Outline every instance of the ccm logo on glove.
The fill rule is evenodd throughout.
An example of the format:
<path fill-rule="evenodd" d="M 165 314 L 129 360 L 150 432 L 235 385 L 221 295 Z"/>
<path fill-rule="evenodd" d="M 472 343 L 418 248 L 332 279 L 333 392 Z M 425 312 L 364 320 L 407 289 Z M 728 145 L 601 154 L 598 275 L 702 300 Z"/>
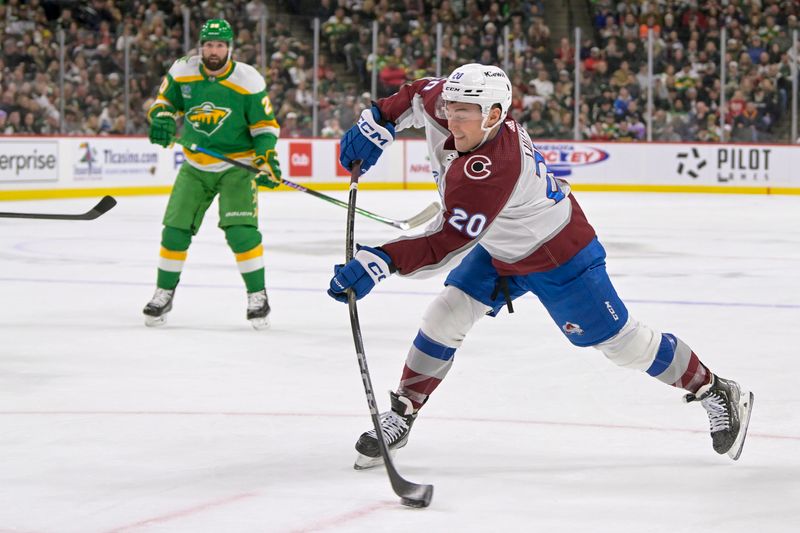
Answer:
<path fill-rule="evenodd" d="M 328 292 L 329 296 L 341 302 L 347 302 L 347 289 L 351 289 L 355 293 L 356 299 L 360 299 L 371 291 L 375 284 L 387 278 L 392 272 L 391 259 L 382 249 L 363 246 L 358 246 L 358 250 L 353 259 L 344 265 L 335 265 L 334 270 L 334 275 L 330 282 Z"/>
<path fill-rule="evenodd" d="M 376 122 L 372 111 L 368 109 L 369 110 L 364 110 L 360 116 L 357 124 L 362 133 L 374 144 L 380 148 L 384 148 L 385 145 L 389 144 L 393 141 L 393 137 L 388 129 L 380 125 Z"/>

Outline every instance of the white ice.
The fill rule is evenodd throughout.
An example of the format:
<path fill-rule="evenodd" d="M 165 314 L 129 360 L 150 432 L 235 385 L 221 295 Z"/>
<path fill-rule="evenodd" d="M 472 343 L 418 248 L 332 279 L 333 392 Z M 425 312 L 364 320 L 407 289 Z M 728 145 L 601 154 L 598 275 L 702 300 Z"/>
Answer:
<path fill-rule="evenodd" d="M 397 469 L 408 480 L 436 485 L 432 506 L 422 511 L 401 507 L 382 469 L 354 472 L 354 441 L 371 425 L 345 307 L 324 294 L 333 267 L 344 255 L 345 210 L 301 193 L 261 194 L 261 213 L 273 327 L 255 332 L 245 320 L 246 293 L 212 207 L 190 253 L 167 327 L 145 329 L 140 311 L 153 292 L 165 197 L 119 197 L 119 206 L 93 222 L 64 222 L 0 219 L 0 533 L 399 531 L 403 532 L 800 532 L 800 357 L 796 346 L 800 311 L 800 209 L 799 197 L 606 193 L 576 193 L 609 254 L 608 269 L 633 316 L 684 339 L 712 370 L 755 391 L 755 405 L 747 443 L 738 463 L 713 452 L 703 408 L 681 403 L 682 392 L 641 373 L 616 367 L 595 350 L 572 347 L 533 296 L 516 301 L 516 312 L 479 322 L 457 354 L 453 370 L 422 411 L 408 446 L 396 456 Z M 424 309 L 440 288 L 443 276 L 424 281 L 392 277 L 359 303 L 366 352 L 380 407 L 385 410 Z M 394 218 L 407 218 L 435 199 L 434 192 L 360 192 L 359 206 Z M 95 199 L 0 203 L 0 211 L 81 212 Z M 399 235 L 398 231 L 361 217 L 355 227 L 359 242 L 376 245 Z"/>

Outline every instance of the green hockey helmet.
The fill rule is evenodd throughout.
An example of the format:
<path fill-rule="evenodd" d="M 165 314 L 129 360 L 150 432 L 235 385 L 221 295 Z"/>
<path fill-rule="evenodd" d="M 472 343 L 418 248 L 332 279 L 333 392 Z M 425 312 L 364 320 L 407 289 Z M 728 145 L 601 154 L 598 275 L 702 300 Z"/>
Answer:
<path fill-rule="evenodd" d="M 229 47 L 232 47 L 234 38 L 234 33 L 230 24 L 225 19 L 208 19 L 203 25 L 200 31 L 200 42 L 201 44 L 207 41 L 222 41 L 227 42 Z"/>

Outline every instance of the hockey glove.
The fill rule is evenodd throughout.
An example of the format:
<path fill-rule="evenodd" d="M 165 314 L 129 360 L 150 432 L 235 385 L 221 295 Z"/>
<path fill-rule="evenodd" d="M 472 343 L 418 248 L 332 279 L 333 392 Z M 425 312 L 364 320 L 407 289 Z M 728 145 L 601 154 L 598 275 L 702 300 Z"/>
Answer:
<path fill-rule="evenodd" d="M 167 110 L 163 109 L 153 113 L 150 126 L 149 135 L 150 142 L 167 148 L 173 144 L 176 137 L 176 132 L 177 128 L 175 120 L 175 114 Z"/>
<path fill-rule="evenodd" d="M 382 249 L 357 245 L 358 250 L 353 259 L 344 265 L 334 265 L 334 275 L 330 282 L 330 287 L 327 291 L 328 295 L 340 302 L 348 303 L 347 289 L 353 290 L 357 299 L 361 299 L 371 291 L 375 284 L 389 276 L 394 270 L 391 259 Z"/>
<path fill-rule="evenodd" d="M 268 150 L 264 156 L 258 156 L 254 158 L 253 163 L 261 172 L 256 175 L 255 180 L 257 185 L 273 189 L 279 186 L 281 182 L 281 176 L 282 174 L 276 152 L 275 150 Z"/>
<path fill-rule="evenodd" d="M 340 163 L 346 169 L 351 170 L 354 161 L 361 160 L 361 174 L 367 172 L 377 161 L 385 149 L 389 147 L 395 138 L 395 128 L 393 124 L 382 119 L 380 110 L 374 102 L 372 107 L 362 112 L 356 125 L 352 126 L 345 134 L 340 141 Z"/>

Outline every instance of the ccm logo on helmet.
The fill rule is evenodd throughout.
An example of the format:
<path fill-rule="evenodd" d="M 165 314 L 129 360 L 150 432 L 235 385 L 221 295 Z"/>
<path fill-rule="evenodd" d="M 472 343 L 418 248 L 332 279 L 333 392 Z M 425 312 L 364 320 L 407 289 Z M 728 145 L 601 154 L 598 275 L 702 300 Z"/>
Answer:
<path fill-rule="evenodd" d="M 464 168 L 465 174 L 472 179 L 479 180 L 487 178 L 491 173 L 490 169 L 492 162 L 487 156 L 481 155 L 474 155 L 467 159 Z"/>

